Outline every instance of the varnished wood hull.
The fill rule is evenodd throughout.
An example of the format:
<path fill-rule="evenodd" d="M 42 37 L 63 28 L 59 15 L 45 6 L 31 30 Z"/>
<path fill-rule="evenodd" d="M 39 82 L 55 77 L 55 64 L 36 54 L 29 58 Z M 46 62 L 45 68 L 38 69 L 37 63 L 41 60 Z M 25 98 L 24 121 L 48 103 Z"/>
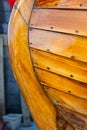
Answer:
<path fill-rule="evenodd" d="M 14 74 L 20 89 L 23 95 L 33 117 L 37 125 L 38 129 L 43 130 L 87 130 L 87 20 L 86 22 L 87 16 L 87 3 L 85 0 L 79 1 L 78 0 L 74 1 L 69 0 L 69 2 L 61 0 L 35 0 L 37 1 L 31 0 L 20 0 L 15 3 L 14 8 L 12 12 L 11 17 L 9 24 L 8 39 L 8 44 L 9 54 Z"/>

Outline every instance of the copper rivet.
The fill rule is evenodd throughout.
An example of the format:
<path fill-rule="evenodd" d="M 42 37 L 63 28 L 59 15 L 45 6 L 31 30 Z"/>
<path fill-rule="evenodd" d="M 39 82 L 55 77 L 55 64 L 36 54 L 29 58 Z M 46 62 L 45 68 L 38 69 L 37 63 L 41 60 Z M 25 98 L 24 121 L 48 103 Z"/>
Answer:
<path fill-rule="evenodd" d="M 57 4 L 56 2 L 55 6 L 59 5 Z"/>
<path fill-rule="evenodd" d="M 70 75 L 70 77 L 75 77 L 72 75 Z"/>
<path fill-rule="evenodd" d="M 53 29 L 53 27 L 50 28 Z"/>
<path fill-rule="evenodd" d="M 48 50 L 47 48 L 47 52 L 50 52 L 49 48 Z"/>
<path fill-rule="evenodd" d="M 74 32 L 79 33 L 79 31 L 77 30 Z"/>
<path fill-rule="evenodd" d="M 80 4 L 80 7 L 84 6 L 82 5 L 84 4 Z"/>
<path fill-rule="evenodd" d="M 17 9 L 17 5 L 15 5 L 14 8 Z"/>
<path fill-rule="evenodd" d="M 68 91 L 68 93 L 71 93 L 71 91 Z"/>
<path fill-rule="evenodd" d="M 32 28 L 29 28 L 30 31 L 32 31 Z"/>
<path fill-rule="evenodd" d="M 71 56 L 72 59 L 75 59 L 75 56 Z"/>
<path fill-rule="evenodd" d="M 47 67 L 48 70 L 51 68 Z"/>

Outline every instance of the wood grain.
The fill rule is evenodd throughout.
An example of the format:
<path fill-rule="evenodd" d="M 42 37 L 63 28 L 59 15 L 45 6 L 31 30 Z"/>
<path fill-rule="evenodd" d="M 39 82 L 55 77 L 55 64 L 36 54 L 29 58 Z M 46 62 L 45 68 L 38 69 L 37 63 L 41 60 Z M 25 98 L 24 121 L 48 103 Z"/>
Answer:
<path fill-rule="evenodd" d="M 66 130 L 68 126 L 70 129 L 71 128 L 75 130 L 86 130 L 87 126 L 87 116 L 84 115 L 74 111 L 72 111 L 66 107 L 60 105 L 59 106 L 57 102 L 57 107 L 59 116 L 58 121 L 60 127 L 62 127 L 62 129 L 60 130 L 64 130 L 66 126 Z M 68 124 L 67 126 L 67 122 L 69 122 Z M 71 124 L 70 127 L 69 126 L 69 124 Z M 60 123 L 61 122 L 63 123 Z"/>
<path fill-rule="evenodd" d="M 87 100 L 84 100 L 82 99 L 69 94 L 67 94 L 63 92 L 53 89 L 48 86 L 47 85 L 47 90 L 45 86 L 45 88 L 47 91 L 47 93 L 49 97 L 55 105 L 60 105 L 65 107 L 73 111 L 80 112 L 78 113 L 83 114 L 87 116 L 86 112 L 87 114 Z"/>
<path fill-rule="evenodd" d="M 21 91 L 27 104 L 34 119 L 34 120 L 36 123 L 39 130 L 58 130 L 56 123 L 56 115 L 57 117 L 56 111 L 53 105 L 49 99 L 46 96 L 42 90 L 40 85 L 35 76 L 34 73 L 31 60 L 28 44 L 28 27 L 25 21 L 22 16 L 19 12 L 17 8 L 17 10 L 13 9 L 11 16 L 9 25 L 8 42 L 9 54 L 13 70 L 14 74 L 15 77 Z M 27 5 L 26 7 L 26 11 L 28 11 L 28 17 L 30 18 L 32 7 L 33 9 L 34 0 L 28 0 L 31 6 L 31 8 L 27 8 Z M 17 7 L 20 8 L 21 8 L 23 3 L 27 1 L 25 0 L 20 1 L 19 0 L 17 4 L 18 4 Z M 24 11 L 23 11 L 23 12 L 27 13 Z M 24 10 L 23 7 L 22 9 Z"/>
<path fill-rule="evenodd" d="M 74 34 L 78 35 L 87 36 L 87 11 L 73 10 L 65 10 L 49 9 L 34 9 L 31 17 L 30 26 L 36 28 L 47 30 L 59 32 L 69 33 L 70 34 Z"/>
<path fill-rule="evenodd" d="M 87 39 L 86 37 L 71 35 L 59 33 L 54 32 L 50 31 L 39 30 L 35 29 L 31 28 L 33 29 L 30 29 L 29 33 L 29 37 L 30 45 L 31 47 L 45 51 L 51 52 L 51 53 L 63 56 L 68 57 L 72 59 L 76 59 L 82 61 L 87 62 Z"/>
<path fill-rule="evenodd" d="M 43 85 L 49 86 L 54 89 L 57 90 L 59 90 L 63 92 L 67 93 L 71 95 L 78 96 L 76 97 L 82 98 L 87 100 L 87 84 L 84 84 L 80 82 L 74 81 L 76 80 L 71 80 L 68 78 L 63 77 L 58 75 L 56 75 L 47 71 L 39 69 L 35 68 L 37 69 L 35 69 L 38 75 L 40 80 Z"/>
<path fill-rule="evenodd" d="M 28 9 L 32 11 L 33 8 L 32 7 L 29 0 L 25 0 L 25 1 L 24 0 L 22 0 L 22 2 L 19 3 L 19 1 L 16 6 L 17 7 L 17 9 L 20 15 L 21 15 L 26 24 L 28 24 L 29 23 L 29 12 L 28 12 Z M 26 1 L 26 2 L 25 2 Z"/>
<path fill-rule="evenodd" d="M 62 57 L 54 55 L 50 53 L 41 51 L 31 48 L 31 52 L 33 63 L 34 61 L 34 66 L 47 70 L 53 73 L 61 75 L 67 77 L 71 79 L 74 79 L 82 82 L 87 83 L 87 64 L 85 63 L 72 60 Z"/>
<path fill-rule="evenodd" d="M 62 8 L 75 9 L 87 9 L 87 1 L 85 0 L 36 0 L 36 7 L 43 8 Z"/>
<path fill-rule="evenodd" d="M 85 97 L 84 99 L 80 96 L 83 95 L 84 95 L 86 91 L 86 87 L 85 85 L 87 84 L 82 84 L 79 82 L 75 82 L 77 81 L 70 80 L 66 78 L 53 74 L 43 70 L 39 69 L 36 68 L 36 71 L 41 82 L 44 87 L 44 88 L 47 93 L 47 94 L 52 101 L 57 107 L 58 111 L 58 116 L 60 112 L 60 118 L 58 119 L 58 123 L 61 129 L 59 130 L 63 130 L 65 127 L 67 123 L 67 120 L 71 125 L 70 127 L 69 124 L 66 128 L 66 130 L 68 129 L 70 130 L 74 128 L 76 130 L 84 129 L 85 130 L 87 127 L 87 115 L 84 115 L 86 114 L 82 112 L 85 110 L 80 111 L 78 110 L 81 110 L 81 106 L 83 110 L 87 105 L 87 99 Z M 85 91 L 82 90 L 85 88 Z M 85 96 L 87 97 L 87 93 Z M 66 108 L 66 109 L 64 108 L 65 106 Z M 60 120 L 63 119 L 62 121 Z M 85 98 L 86 100 L 84 100 Z M 63 124 L 64 122 L 64 126 Z M 81 86 L 82 85 L 84 86 Z M 71 91 L 68 91 L 69 90 Z M 82 113 L 79 113 L 80 112 Z M 61 122 L 63 123 L 60 123 Z M 71 127 L 72 126 L 74 127 Z"/>
<path fill-rule="evenodd" d="M 67 125 L 66 130 L 75 130 L 69 125 Z"/>
<path fill-rule="evenodd" d="M 9 25 L 8 37 L 8 41 L 9 55 L 11 61 L 13 72 L 18 84 L 21 91 L 27 104 L 33 118 L 39 130 L 87 130 L 87 93 L 86 89 L 87 85 L 87 54 L 86 55 L 87 48 L 86 46 L 87 42 L 86 38 L 87 34 L 87 10 L 81 10 L 87 8 L 87 0 L 76 0 L 71 1 L 61 0 L 37 0 L 20 0 L 15 2 L 16 3 L 13 9 Z M 61 118 L 65 122 L 62 126 Z M 35 1 L 36 2 L 37 9 L 34 5 Z M 62 10 L 57 8 L 63 8 Z M 79 10 L 73 10 L 77 8 Z M 55 3 L 55 8 L 53 7 Z M 65 8 L 69 10 L 63 9 Z"/>

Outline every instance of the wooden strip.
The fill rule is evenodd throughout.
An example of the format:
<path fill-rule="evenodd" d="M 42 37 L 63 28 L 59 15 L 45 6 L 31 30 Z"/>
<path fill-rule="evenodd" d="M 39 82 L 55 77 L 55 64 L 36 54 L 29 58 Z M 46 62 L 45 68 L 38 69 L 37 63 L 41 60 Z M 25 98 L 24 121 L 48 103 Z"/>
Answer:
<path fill-rule="evenodd" d="M 28 8 L 32 10 L 32 8 L 29 0 L 22 1 L 23 4 L 20 5 L 22 6 L 17 8 L 19 12 L 23 19 L 26 23 L 27 25 L 29 22 L 29 12 L 27 10 Z M 16 4 L 19 4 L 20 1 L 16 1 L 19 2 Z M 25 3 L 25 1 L 26 1 L 26 2 Z"/>
<path fill-rule="evenodd" d="M 65 107 L 73 111 L 74 111 L 78 112 L 87 116 L 87 100 L 84 100 L 71 95 L 61 92 L 57 90 L 55 90 L 49 87 L 46 88 L 48 89 L 45 88 L 49 97 L 54 103 L 56 105 L 60 105 Z"/>
<path fill-rule="evenodd" d="M 50 9 L 34 9 L 32 15 L 30 23 L 30 26 L 36 28 L 48 30 L 54 31 L 67 33 L 80 35 L 87 36 L 87 11 L 68 10 L 64 10 Z"/>
<path fill-rule="evenodd" d="M 58 56 L 45 52 L 34 49 L 31 48 L 31 52 L 32 58 L 33 61 L 35 66 L 47 70 L 51 72 L 65 76 L 70 78 L 73 79 L 87 83 L 87 65 L 86 63 L 74 61 L 63 57 Z"/>
<path fill-rule="evenodd" d="M 69 124 L 66 128 L 66 130 L 74 130 Z"/>
<path fill-rule="evenodd" d="M 49 31 L 38 30 L 36 29 L 31 29 L 29 32 L 29 36 L 30 46 L 34 48 L 46 51 L 48 51 L 55 54 L 61 55 L 67 57 L 72 58 L 86 62 L 87 62 L 87 38 L 85 37 L 71 35 L 58 33 L 53 32 Z"/>
<path fill-rule="evenodd" d="M 40 80 L 43 85 L 50 86 L 51 88 L 59 90 L 65 92 L 69 94 L 74 95 L 78 97 L 83 98 L 87 100 L 87 84 L 83 84 L 80 82 L 79 82 L 72 80 L 69 79 L 61 76 L 50 73 L 50 72 L 39 69 L 35 68 L 37 69 L 35 69 L 38 75 Z"/>
<path fill-rule="evenodd" d="M 3 40 L 4 39 L 0 38 L 0 116 L 4 115 L 5 113 L 5 96 L 4 83 L 4 74 L 3 61 Z"/>
<path fill-rule="evenodd" d="M 47 97 L 43 91 L 39 83 L 34 74 L 34 72 L 31 59 L 30 52 L 28 45 L 28 27 L 22 16 L 21 16 L 19 12 L 19 8 L 23 10 L 23 11 L 25 14 L 27 10 L 28 18 L 29 18 L 28 21 L 29 21 L 34 2 L 36 1 L 32 0 L 28 0 L 28 1 L 30 4 L 31 8 L 27 8 L 29 6 L 26 6 L 26 10 L 23 8 L 22 4 L 26 3 L 26 0 L 19 0 L 18 3 L 18 10 L 16 10 L 13 8 L 10 20 L 8 38 L 8 42 L 9 54 L 12 66 L 13 71 L 18 84 L 23 95 L 24 99 L 25 99 L 29 109 L 30 109 L 32 116 L 39 130 L 45 130 L 45 128 L 48 130 L 59 130 L 56 124 L 56 110 L 54 106 L 51 102 Z"/>
<path fill-rule="evenodd" d="M 77 112 L 71 110 L 67 108 L 60 105 L 57 105 L 58 113 L 59 119 L 58 117 L 58 122 L 59 126 L 63 126 L 61 127 L 65 128 L 63 127 L 65 123 L 63 122 L 69 122 L 67 123 L 72 125 L 69 125 L 73 128 L 75 129 L 73 130 L 86 130 L 87 126 L 87 116 L 84 115 Z M 60 120 L 62 120 L 62 122 L 60 125 Z M 69 130 L 71 130 L 70 128 Z"/>
<path fill-rule="evenodd" d="M 64 8 L 77 9 L 87 9 L 87 0 L 36 0 L 36 6 L 40 8 L 40 7 L 43 8 Z"/>

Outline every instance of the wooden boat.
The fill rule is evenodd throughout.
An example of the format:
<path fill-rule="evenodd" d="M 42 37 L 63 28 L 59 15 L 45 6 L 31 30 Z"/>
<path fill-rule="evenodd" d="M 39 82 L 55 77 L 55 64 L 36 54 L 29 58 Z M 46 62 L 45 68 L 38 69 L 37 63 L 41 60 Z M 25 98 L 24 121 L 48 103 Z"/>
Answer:
<path fill-rule="evenodd" d="M 87 20 L 87 0 L 17 0 L 14 6 L 11 16 L 9 24 L 8 39 L 8 44 L 9 54 L 14 74 L 20 89 L 22 93 L 29 108 L 33 118 L 39 130 L 87 130 Z"/>

